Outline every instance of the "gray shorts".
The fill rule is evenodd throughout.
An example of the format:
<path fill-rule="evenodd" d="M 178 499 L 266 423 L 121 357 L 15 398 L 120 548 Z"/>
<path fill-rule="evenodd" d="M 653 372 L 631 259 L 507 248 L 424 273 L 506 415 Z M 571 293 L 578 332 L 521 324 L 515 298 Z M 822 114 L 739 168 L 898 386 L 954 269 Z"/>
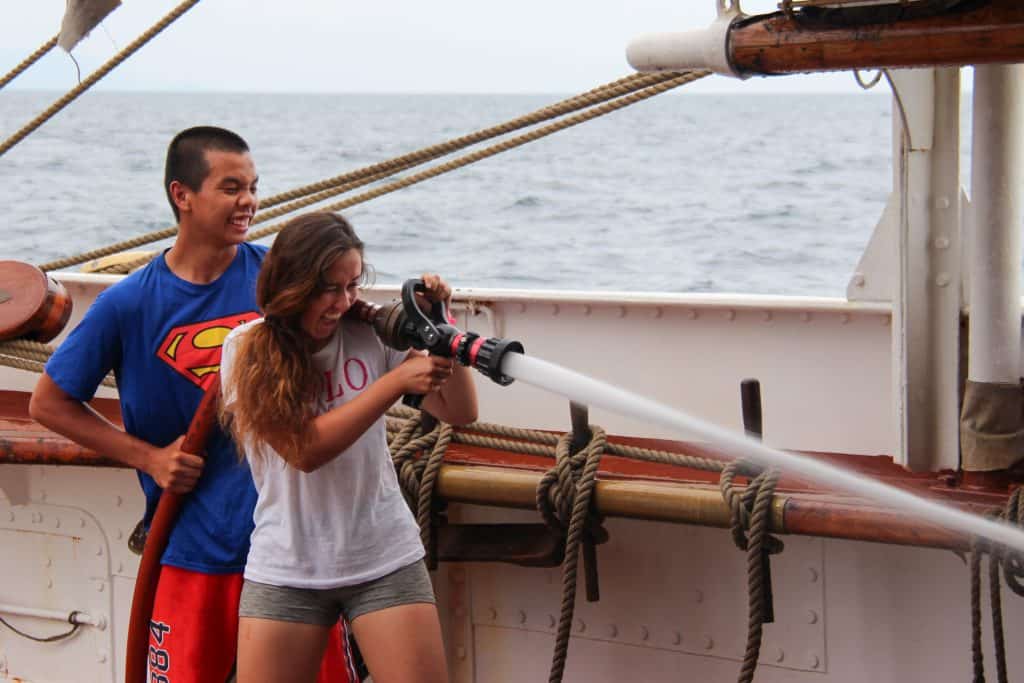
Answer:
<path fill-rule="evenodd" d="M 275 586 L 248 580 L 244 580 L 239 605 L 239 616 L 329 626 L 336 624 L 342 614 L 350 623 L 363 614 L 405 604 L 424 603 L 436 604 L 431 580 L 422 559 L 381 578 L 361 584 L 332 589 L 312 589 Z"/>

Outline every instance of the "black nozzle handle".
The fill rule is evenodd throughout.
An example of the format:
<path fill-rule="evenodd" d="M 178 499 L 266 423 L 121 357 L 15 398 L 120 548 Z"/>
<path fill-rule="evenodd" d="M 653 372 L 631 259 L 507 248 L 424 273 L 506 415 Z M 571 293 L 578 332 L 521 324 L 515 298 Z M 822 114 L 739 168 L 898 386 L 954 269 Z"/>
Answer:
<path fill-rule="evenodd" d="M 433 301 L 429 318 L 416 302 L 415 293 L 425 293 L 427 289 L 423 279 L 409 279 L 403 285 L 401 295 L 404 310 L 407 317 L 414 348 L 425 349 L 431 349 L 441 340 L 442 335 L 435 325 L 447 323 L 449 318 L 446 306 L 443 301 Z"/>
<path fill-rule="evenodd" d="M 404 394 L 402 400 L 403 405 L 415 409 L 420 409 L 423 400 L 425 396 L 424 394 Z"/>

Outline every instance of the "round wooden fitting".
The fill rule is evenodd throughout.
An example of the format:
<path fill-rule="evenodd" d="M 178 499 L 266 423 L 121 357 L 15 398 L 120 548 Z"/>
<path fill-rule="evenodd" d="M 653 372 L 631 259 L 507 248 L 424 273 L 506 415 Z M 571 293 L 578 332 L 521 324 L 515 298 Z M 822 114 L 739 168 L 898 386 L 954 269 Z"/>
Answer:
<path fill-rule="evenodd" d="M 68 322 L 72 311 L 72 301 L 63 285 L 33 265 L 17 261 L 0 261 L 0 340 L 25 339 L 46 343 L 56 337 Z"/>

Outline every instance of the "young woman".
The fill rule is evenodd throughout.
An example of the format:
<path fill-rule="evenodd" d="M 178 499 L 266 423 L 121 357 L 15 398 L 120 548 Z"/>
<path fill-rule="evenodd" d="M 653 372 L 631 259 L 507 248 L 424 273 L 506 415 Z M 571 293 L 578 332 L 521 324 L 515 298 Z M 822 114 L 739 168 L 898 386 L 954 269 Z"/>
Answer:
<path fill-rule="evenodd" d="M 447 359 L 385 348 L 368 325 L 341 319 L 357 297 L 364 278 L 363 245 L 345 219 L 334 213 L 311 213 L 296 218 L 282 230 L 265 259 L 257 283 L 257 302 L 265 317 L 235 329 L 225 341 L 222 359 L 223 417 L 249 461 L 258 496 L 240 606 L 238 683 L 314 681 L 329 631 L 342 614 L 348 619 L 375 683 L 448 681 L 438 616 L 417 526 L 402 496 L 387 450 L 384 412 L 405 393 L 426 394 L 421 407 L 444 421 L 462 425 L 476 419 L 476 394 L 468 371 Z M 424 275 L 428 300 L 448 301 L 451 290 L 438 275 Z"/>

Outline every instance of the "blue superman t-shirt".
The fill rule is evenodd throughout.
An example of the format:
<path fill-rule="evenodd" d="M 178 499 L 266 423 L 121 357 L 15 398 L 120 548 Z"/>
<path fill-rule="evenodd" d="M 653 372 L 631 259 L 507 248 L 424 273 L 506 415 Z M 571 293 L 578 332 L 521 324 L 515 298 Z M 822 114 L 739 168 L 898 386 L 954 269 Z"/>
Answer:
<path fill-rule="evenodd" d="M 186 432 L 204 391 L 219 370 L 222 341 L 232 328 L 259 316 L 255 302 L 255 282 L 266 248 L 242 243 L 229 269 L 210 285 L 197 285 L 180 279 L 170 271 L 162 254 L 145 267 L 104 291 L 46 365 L 46 373 L 67 393 L 80 401 L 90 401 L 103 377 L 112 369 L 117 379 L 122 415 L 126 431 L 161 448 Z M 242 571 L 248 550 L 256 494 L 247 465 L 239 460 L 233 444 L 217 429 L 206 447 L 207 460 L 196 488 L 187 496 L 162 560 L 166 564 L 207 573 L 229 573 Z M 146 526 L 151 521 L 161 490 L 151 477 L 138 472 L 146 498 Z"/>

